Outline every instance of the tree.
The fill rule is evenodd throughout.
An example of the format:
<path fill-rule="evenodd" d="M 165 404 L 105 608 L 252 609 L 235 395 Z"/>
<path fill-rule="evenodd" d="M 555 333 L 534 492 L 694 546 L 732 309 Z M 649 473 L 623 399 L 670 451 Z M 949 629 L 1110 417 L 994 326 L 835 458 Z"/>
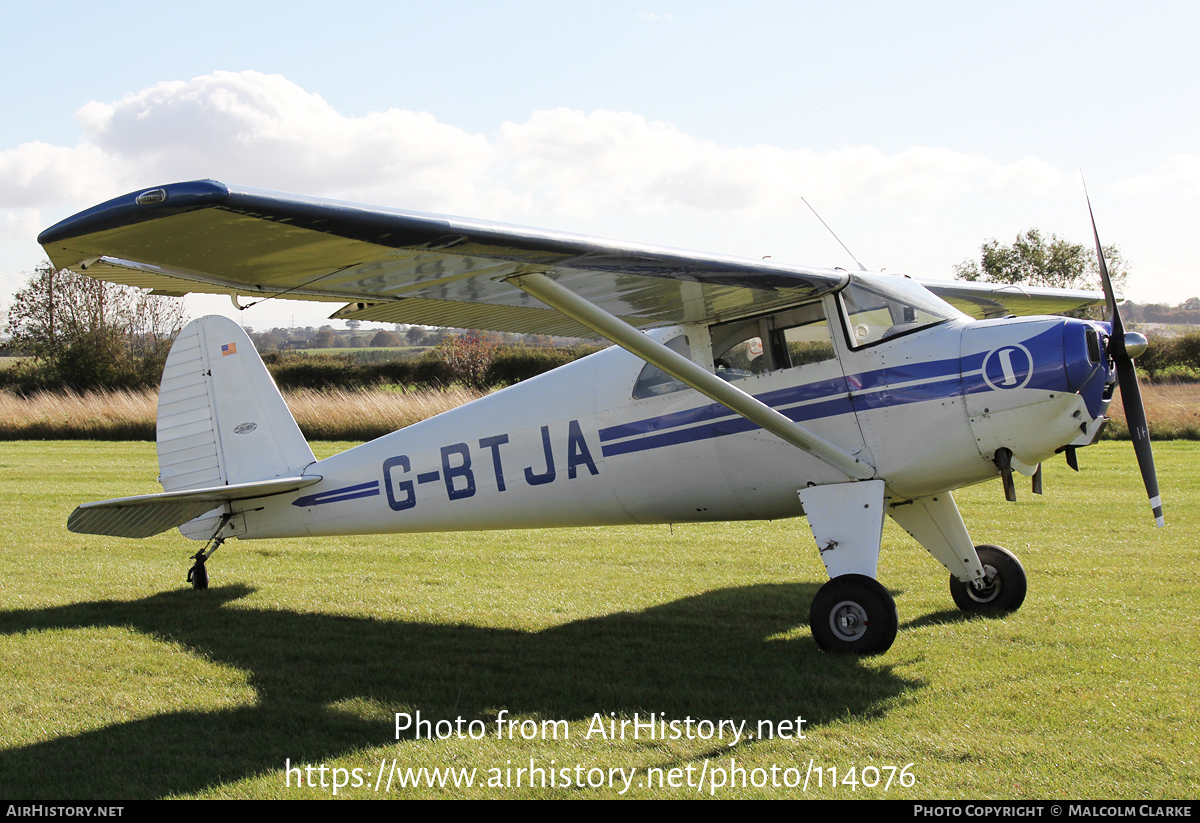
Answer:
<path fill-rule="evenodd" d="M 486 390 L 486 376 L 488 369 L 498 350 L 498 345 L 493 336 L 475 331 L 447 337 L 438 344 L 433 355 L 447 365 L 452 380 L 481 391 Z"/>
<path fill-rule="evenodd" d="M 331 327 L 323 327 L 310 340 L 310 348 L 333 348 L 336 344 L 337 336 Z"/>
<path fill-rule="evenodd" d="M 1101 290 L 1099 268 L 1093 247 L 1071 243 L 1052 233 L 1047 241 L 1039 230 L 1031 229 L 1016 238 L 1012 245 L 1003 246 L 992 238 L 981 246 L 980 261 L 967 260 L 955 267 L 955 279 L 1058 288 Z M 1117 246 L 1102 246 L 1105 261 L 1116 292 L 1123 292 L 1129 268 Z"/>
<path fill-rule="evenodd" d="M 34 357 L 34 365 L 27 376 L 34 385 L 82 390 L 153 385 L 158 382 L 169 347 L 186 319 L 182 301 L 111 283 L 107 283 L 65 270 L 56 270 L 48 260 L 34 270 L 25 288 L 15 294 L 5 327 L 12 339 L 12 347 Z"/>
<path fill-rule="evenodd" d="M 398 347 L 402 345 L 400 338 L 392 332 L 387 330 L 380 330 L 372 339 L 370 343 L 371 347 Z"/>

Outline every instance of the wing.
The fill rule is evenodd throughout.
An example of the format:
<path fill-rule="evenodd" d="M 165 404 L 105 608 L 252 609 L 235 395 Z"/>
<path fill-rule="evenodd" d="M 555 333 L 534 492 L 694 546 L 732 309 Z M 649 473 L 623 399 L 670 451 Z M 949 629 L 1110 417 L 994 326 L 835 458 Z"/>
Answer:
<path fill-rule="evenodd" d="M 847 284 L 847 272 L 684 251 L 503 224 L 292 195 L 204 180 L 169 185 L 121 196 L 69 218 L 44 231 L 38 238 L 55 265 L 98 278 L 173 295 L 203 293 L 346 302 L 334 318 L 591 337 L 596 334 L 504 281 L 508 276 L 541 271 L 597 306 L 638 327 L 734 319 L 817 298 Z M 964 313 L 980 318 L 1064 312 L 1099 304 L 1104 298 L 1098 293 L 963 282 L 920 281 Z"/>
<path fill-rule="evenodd" d="M 1063 313 L 1105 304 L 1103 293 L 1096 292 L 965 281 L 920 281 L 922 285 L 964 313 L 980 319 L 1002 317 L 1010 315 L 1043 315 Z"/>
<path fill-rule="evenodd" d="M 337 318 L 592 337 L 594 333 L 503 280 L 517 274 L 541 272 L 636 328 L 735 318 L 809 300 L 844 286 L 849 276 L 842 270 L 809 268 L 605 240 L 557 232 L 229 186 L 208 180 L 168 185 L 119 197 L 60 222 L 38 237 L 54 264 L 102 279 L 179 295 L 192 292 L 348 302 L 332 316 Z"/>

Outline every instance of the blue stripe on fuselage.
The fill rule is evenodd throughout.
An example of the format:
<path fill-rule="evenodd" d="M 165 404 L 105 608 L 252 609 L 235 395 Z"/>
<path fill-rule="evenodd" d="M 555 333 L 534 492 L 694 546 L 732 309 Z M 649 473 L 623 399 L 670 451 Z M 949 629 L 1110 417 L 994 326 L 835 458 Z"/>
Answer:
<path fill-rule="evenodd" d="M 949 398 L 990 389 L 980 374 L 986 353 L 980 352 L 960 357 L 893 365 L 884 368 L 755 395 L 756 399 L 776 409 L 796 423 L 861 411 Z M 760 427 L 720 404 L 713 403 L 696 408 L 617 425 L 599 430 L 604 457 L 658 448 L 754 430 Z M 1066 391 L 1066 377 L 1062 367 L 1061 327 L 1055 326 L 1021 343 L 1034 354 L 1035 369 L 1027 387 Z"/>
<path fill-rule="evenodd" d="M 368 482 L 300 497 L 291 504 L 298 507 L 307 507 L 336 502 L 340 502 L 365 497 L 380 495 L 379 481 L 370 481 Z"/>
<path fill-rule="evenodd" d="M 602 446 L 602 453 L 605 457 L 744 432 L 761 428 L 740 415 L 726 415 L 722 420 L 709 424 L 671 431 Z M 852 412 L 849 397 L 844 395 L 788 409 L 779 409 L 783 414 L 794 422 L 835 416 Z"/>

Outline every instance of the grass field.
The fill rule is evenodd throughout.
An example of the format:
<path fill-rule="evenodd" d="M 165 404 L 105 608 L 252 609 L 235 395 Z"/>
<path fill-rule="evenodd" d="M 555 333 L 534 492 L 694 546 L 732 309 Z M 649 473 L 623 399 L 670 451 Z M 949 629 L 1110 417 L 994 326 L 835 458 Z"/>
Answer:
<path fill-rule="evenodd" d="M 610 797 L 624 788 L 488 788 L 487 779 L 515 782 L 517 768 L 568 769 L 572 778 L 637 767 L 626 796 L 709 796 L 718 769 L 727 771 L 718 797 L 1093 798 L 1197 798 L 1200 794 L 1200 597 L 1200 443 L 1156 443 L 1168 527 L 1154 530 L 1129 443 L 1106 443 L 1081 451 L 1078 476 L 1058 461 L 1046 467 L 1046 495 L 1005 504 L 998 482 L 962 490 L 957 497 L 976 541 L 1004 544 L 1021 556 L 1029 575 L 1029 595 L 1021 611 L 1004 619 L 966 619 L 952 606 L 943 570 L 890 522 L 879 575 L 898 601 L 902 630 L 889 653 L 864 660 L 819 653 L 806 626 L 808 606 L 825 576 L 804 521 L 373 537 L 229 543 L 208 563 L 214 588 L 193 593 L 182 582 L 194 545 L 174 533 L 136 542 L 68 534 L 64 520 L 79 501 L 157 491 L 153 443 L 0 442 L 0 485 L 9 510 L 0 526 L 0 796 L 10 798 L 329 797 L 333 788 L 297 788 L 284 763 L 344 770 L 346 797 Z M 595 715 L 620 722 L 653 712 L 677 720 L 779 721 L 804 717 L 804 739 L 645 740 L 585 737 Z M 475 768 L 476 787 L 373 789 L 380 763 L 401 768 Z M 394 714 L 419 712 L 422 718 L 487 722 L 485 739 L 395 739 Z M 502 710 L 518 721 L 567 721 L 567 740 L 495 738 L 495 719 Z M 809 789 L 770 786 L 773 766 L 779 783 L 809 773 Z M 345 445 L 318 443 L 322 456 Z M 646 788 L 648 773 L 669 785 Z"/>

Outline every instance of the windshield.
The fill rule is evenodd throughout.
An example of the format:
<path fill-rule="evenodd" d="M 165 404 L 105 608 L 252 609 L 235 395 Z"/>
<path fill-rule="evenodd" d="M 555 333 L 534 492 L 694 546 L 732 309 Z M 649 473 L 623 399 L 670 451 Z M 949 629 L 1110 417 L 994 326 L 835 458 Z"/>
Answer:
<path fill-rule="evenodd" d="M 838 297 L 846 324 L 847 334 L 851 348 L 858 348 L 935 325 L 950 319 L 967 317 L 914 280 L 894 275 L 867 275 L 855 274 L 846 288 L 839 293 Z"/>

